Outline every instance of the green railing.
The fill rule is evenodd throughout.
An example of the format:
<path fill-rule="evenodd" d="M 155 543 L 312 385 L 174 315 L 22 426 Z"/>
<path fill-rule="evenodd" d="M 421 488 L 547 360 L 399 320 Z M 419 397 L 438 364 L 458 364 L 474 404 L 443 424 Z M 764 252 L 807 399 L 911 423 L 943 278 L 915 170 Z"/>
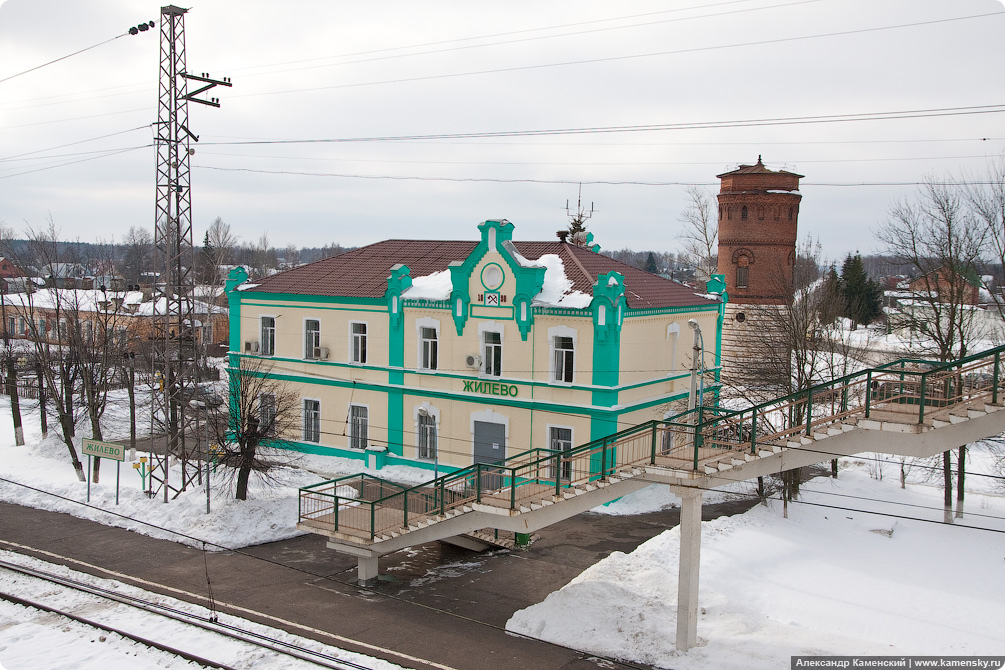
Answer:
<path fill-rule="evenodd" d="M 588 487 L 635 466 L 658 465 L 677 470 L 699 471 L 703 463 L 719 461 L 725 453 L 756 454 L 759 446 L 785 444 L 851 418 L 868 419 L 889 414 L 898 421 L 923 423 L 933 414 L 984 398 L 997 405 L 1001 389 L 1001 357 L 1003 346 L 947 363 L 906 358 L 842 377 L 738 411 L 717 407 L 699 407 L 660 421 L 647 422 L 562 452 L 536 448 L 495 463 L 479 463 L 411 488 L 366 475 L 353 475 L 301 488 L 299 520 L 357 537 L 373 539 L 476 502 L 511 511 L 555 495 L 559 500 L 568 489 Z"/>

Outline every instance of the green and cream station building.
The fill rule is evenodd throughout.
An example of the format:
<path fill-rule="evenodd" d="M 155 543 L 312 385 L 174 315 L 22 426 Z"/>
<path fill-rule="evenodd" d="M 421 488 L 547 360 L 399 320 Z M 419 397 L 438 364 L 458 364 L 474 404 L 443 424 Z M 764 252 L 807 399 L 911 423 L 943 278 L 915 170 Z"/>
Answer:
<path fill-rule="evenodd" d="M 387 240 L 249 283 L 241 267 L 228 277 L 231 366 L 242 356 L 262 359 L 269 374 L 285 381 L 301 398 L 301 433 L 287 436 L 305 452 L 366 459 L 370 467 L 399 464 L 440 469 L 440 473 L 482 462 L 495 462 L 533 448 L 566 449 L 667 414 L 672 402 L 688 396 L 692 355 L 691 318 L 701 324 L 708 368 L 717 367 L 725 295 L 699 295 L 686 286 L 621 263 L 598 253 L 599 247 L 564 242 L 513 242 L 514 225 L 506 220 L 488 220 L 478 226 L 478 241 Z"/>

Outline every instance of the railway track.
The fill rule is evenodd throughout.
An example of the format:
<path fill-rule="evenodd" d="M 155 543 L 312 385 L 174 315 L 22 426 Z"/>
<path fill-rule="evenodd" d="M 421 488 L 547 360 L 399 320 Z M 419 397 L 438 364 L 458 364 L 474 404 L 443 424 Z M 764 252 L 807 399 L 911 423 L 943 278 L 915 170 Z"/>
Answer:
<path fill-rule="evenodd" d="M 0 560 L 0 570 L 32 578 L 142 611 L 150 615 L 166 618 L 178 623 L 222 636 L 276 656 L 278 661 L 295 659 L 312 667 L 340 670 L 374 670 L 373 666 L 362 664 L 221 621 L 215 616 L 206 617 L 137 596 L 121 593 L 42 570 Z M 81 614 L 21 596 L 0 592 L 0 599 L 20 605 L 60 616 L 107 633 L 112 633 L 145 646 L 175 655 L 185 660 L 209 668 L 218 668 L 226 670 L 239 670 L 233 666 L 195 654 L 188 650 L 118 627 L 99 622 Z"/>

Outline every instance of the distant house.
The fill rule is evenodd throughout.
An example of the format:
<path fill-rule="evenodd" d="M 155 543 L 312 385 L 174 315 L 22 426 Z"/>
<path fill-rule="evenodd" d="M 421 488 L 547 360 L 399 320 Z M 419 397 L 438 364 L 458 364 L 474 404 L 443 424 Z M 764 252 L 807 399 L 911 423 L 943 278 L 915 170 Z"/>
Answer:
<path fill-rule="evenodd" d="M 956 273 L 944 266 L 909 282 L 908 289 L 912 293 L 926 298 L 933 297 L 941 302 L 959 302 L 970 305 L 977 305 L 980 301 L 980 290 L 982 286 L 980 278 L 974 270 L 967 273 Z M 954 293 L 960 297 L 951 300 Z"/>
<path fill-rule="evenodd" d="M 65 289 L 43 288 L 30 293 L 11 293 L 3 296 L 7 321 L 1 325 L 4 333 L 16 338 L 38 339 L 51 344 L 67 343 L 70 339 L 70 328 L 80 328 L 81 336 L 87 342 L 95 337 L 104 325 L 114 330 L 116 337 L 147 341 L 153 334 L 154 302 L 141 291 L 104 291 L 93 289 Z M 189 335 L 201 344 L 215 344 L 227 341 L 229 330 L 229 310 L 198 300 L 194 300 L 194 318 Z M 164 302 L 161 298 L 158 313 L 164 314 Z"/>
<path fill-rule="evenodd" d="M 0 278 L 8 279 L 13 278 L 19 278 L 24 276 L 24 274 L 19 267 L 8 258 L 4 257 L 0 257 Z"/>

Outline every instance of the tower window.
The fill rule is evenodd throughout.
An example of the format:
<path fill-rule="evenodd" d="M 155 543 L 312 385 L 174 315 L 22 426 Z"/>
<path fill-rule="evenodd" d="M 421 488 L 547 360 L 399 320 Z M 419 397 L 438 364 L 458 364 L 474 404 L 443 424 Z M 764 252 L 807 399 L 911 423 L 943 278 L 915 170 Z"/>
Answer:
<path fill-rule="evenodd" d="M 748 218 L 748 210 L 747 206 L 744 205 L 741 210 L 741 220 L 747 220 Z"/>
<path fill-rule="evenodd" d="M 747 256 L 742 256 L 737 260 L 736 281 L 736 288 L 748 288 L 749 280 L 749 260 Z"/>
<path fill-rule="evenodd" d="M 793 207 L 790 207 L 788 211 L 788 220 L 791 221 L 793 220 Z"/>

